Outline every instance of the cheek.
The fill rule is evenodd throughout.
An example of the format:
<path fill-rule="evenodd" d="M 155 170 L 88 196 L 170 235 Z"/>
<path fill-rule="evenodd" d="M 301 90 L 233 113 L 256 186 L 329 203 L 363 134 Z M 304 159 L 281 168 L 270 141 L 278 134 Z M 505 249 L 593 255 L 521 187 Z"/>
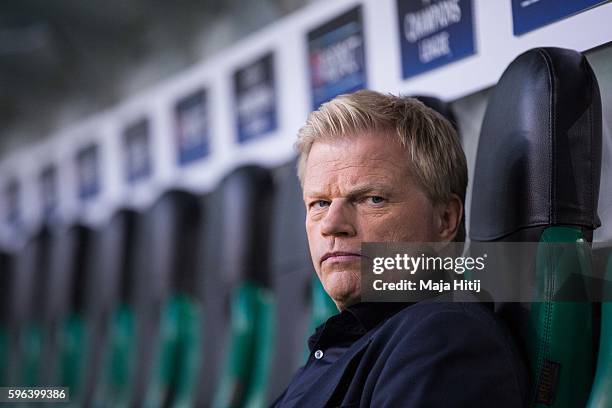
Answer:
<path fill-rule="evenodd" d="M 379 241 L 396 242 L 400 241 L 411 242 L 428 242 L 434 240 L 434 222 L 432 208 L 427 206 L 409 206 L 399 207 L 394 211 L 384 216 L 373 219 L 364 226 L 364 237 L 366 241 Z"/>
<path fill-rule="evenodd" d="M 317 232 L 318 228 L 317 224 L 311 221 L 309 221 L 307 217 L 305 224 L 306 231 L 309 248 L 311 259 L 316 272 L 319 276 L 319 270 L 318 259 L 323 254 L 319 254 L 320 236 Z"/>
<path fill-rule="evenodd" d="M 305 220 L 304 224 L 305 228 L 309 241 L 312 239 L 317 239 L 319 236 L 320 225 L 320 221 L 315 217 L 307 214 Z"/>

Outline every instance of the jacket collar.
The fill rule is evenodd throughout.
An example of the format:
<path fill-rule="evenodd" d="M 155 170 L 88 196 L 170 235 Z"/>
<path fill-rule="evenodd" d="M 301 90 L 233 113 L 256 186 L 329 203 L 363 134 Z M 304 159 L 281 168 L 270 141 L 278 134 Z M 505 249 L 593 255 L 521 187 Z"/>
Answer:
<path fill-rule="evenodd" d="M 315 332 L 308 340 L 308 345 L 311 352 L 317 347 L 325 347 L 331 344 L 348 343 L 353 342 L 404 308 L 414 303 L 394 302 L 361 302 L 350 306 L 339 313 L 331 317 L 323 324 L 318 327 Z"/>

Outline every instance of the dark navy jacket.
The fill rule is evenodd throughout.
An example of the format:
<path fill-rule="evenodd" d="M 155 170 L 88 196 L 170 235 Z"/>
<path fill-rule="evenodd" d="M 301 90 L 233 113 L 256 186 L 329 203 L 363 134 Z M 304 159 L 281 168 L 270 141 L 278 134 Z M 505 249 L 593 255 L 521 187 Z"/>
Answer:
<path fill-rule="evenodd" d="M 483 303 L 453 303 L 428 300 L 414 304 L 390 303 L 362 303 L 351 306 L 319 327 L 309 341 L 311 353 L 307 363 L 296 373 L 287 389 L 274 403 L 274 407 L 464 407 L 518 408 L 524 406 L 527 390 L 527 376 L 525 367 L 506 329 Z"/>

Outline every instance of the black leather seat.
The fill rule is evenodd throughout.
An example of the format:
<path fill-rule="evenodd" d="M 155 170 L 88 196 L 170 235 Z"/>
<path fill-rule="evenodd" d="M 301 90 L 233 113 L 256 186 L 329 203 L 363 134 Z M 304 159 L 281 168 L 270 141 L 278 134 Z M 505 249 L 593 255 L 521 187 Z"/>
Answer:
<path fill-rule="evenodd" d="M 8 363 L 10 352 L 9 348 L 10 328 L 10 313 L 11 293 L 12 283 L 14 278 L 13 261 L 14 256 L 8 252 L 0 251 L 0 387 L 4 386 L 8 386 Z"/>
<path fill-rule="evenodd" d="M 199 365 L 201 342 L 201 324 L 200 245 L 202 214 L 201 198 L 185 191 L 172 190 L 163 194 L 145 215 L 138 231 L 141 246 L 137 250 L 138 262 L 135 293 L 138 351 L 135 379 L 131 397 L 133 405 L 157 406 L 161 405 L 184 404 L 190 405 L 195 393 L 196 376 Z"/>
<path fill-rule="evenodd" d="M 225 349 L 225 360 L 221 369 L 216 371 L 218 382 L 209 375 L 205 377 L 217 383 L 213 406 L 223 407 L 244 406 L 260 406 L 265 404 L 267 383 L 273 346 L 273 334 L 274 330 L 273 311 L 274 298 L 271 290 L 270 263 L 270 226 L 273 215 L 273 181 L 269 171 L 259 166 L 245 166 L 235 170 L 226 177 L 213 195 L 219 212 L 219 224 L 217 267 L 216 271 L 206 270 L 214 275 L 215 282 L 210 285 L 220 292 L 216 299 L 222 303 L 217 305 L 220 315 L 230 322 L 227 336 L 223 333 L 215 333 L 214 344 L 206 343 L 216 354 Z M 222 305 L 229 295 L 230 309 L 223 312 Z M 226 338 L 227 348 L 222 346 L 222 338 Z"/>
<path fill-rule="evenodd" d="M 88 348 L 85 383 L 83 390 L 82 404 L 86 406 L 127 406 L 127 391 L 130 387 L 129 373 L 134 371 L 134 358 L 136 347 L 133 314 L 133 304 L 134 268 L 133 261 L 136 236 L 134 232 L 139 213 L 131 210 L 121 209 L 109 221 L 96 232 L 94 239 L 92 271 L 89 293 L 95 292 L 95 296 L 88 303 Z"/>
<path fill-rule="evenodd" d="M 571 273 L 584 277 L 590 270 L 588 242 L 592 239 L 592 231 L 600 225 L 597 209 L 601 153 L 601 103 L 597 81 L 589 64 L 580 52 L 556 48 L 537 48 L 520 55 L 509 65 L 490 96 L 480 136 L 474 177 L 469 237 L 474 242 L 566 242 L 574 246 L 577 256 L 570 257 L 570 264 L 561 263 L 544 271 L 536 271 L 535 288 L 552 287 Z M 547 291 L 542 303 L 497 303 L 496 310 L 508 323 L 523 349 L 530 368 L 531 383 L 530 406 L 584 407 L 590 390 L 594 366 L 592 304 L 588 302 L 555 302 Z M 539 259 L 527 258 L 495 260 L 514 264 L 516 275 L 505 286 L 524 285 Z"/>
<path fill-rule="evenodd" d="M 603 279 L 601 308 L 598 318 L 599 324 L 597 332 L 599 332 L 598 355 L 596 370 L 587 408 L 596 408 L 612 406 L 612 243 L 608 242 L 598 248 L 594 253 L 594 265 L 595 271 L 600 272 Z"/>
<path fill-rule="evenodd" d="M 10 302 L 9 329 L 9 346 L 10 354 L 8 358 L 7 377 L 9 384 L 18 384 L 35 386 L 42 381 L 41 369 L 47 365 L 41 365 L 42 348 L 45 341 L 44 330 L 45 326 L 46 306 L 48 297 L 47 284 L 50 244 L 50 234 L 48 228 L 43 227 L 21 248 L 15 251 L 14 266 L 14 272 L 10 290 L 11 294 Z"/>
<path fill-rule="evenodd" d="M 54 241 L 49 283 L 46 289 L 49 293 L 49 297 L 46 311 L 51 343 L 45 354 L 56 355 L 58 359 L 57 366 L 50 364 L 50 374 L 47 378 L 48 383 L 70 387 L 71 400 L 80 401 L 83 396 L 87 366 L 87 357 L 89 350 L 88 313 L 91 307 L 98 299 L 93 279 L 94 265 L 98 261 L 93 250 L 94 230 L 84 225 L 74 225 L 68 229 L 54 233 Z"/>

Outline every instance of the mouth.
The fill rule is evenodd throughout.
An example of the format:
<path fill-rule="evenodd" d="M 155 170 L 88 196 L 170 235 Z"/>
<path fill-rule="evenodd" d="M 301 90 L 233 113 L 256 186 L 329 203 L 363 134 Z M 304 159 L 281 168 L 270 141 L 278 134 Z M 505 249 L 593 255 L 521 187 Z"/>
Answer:
<path fill-rule="evenodd" d="M 321 264 L 326 261 L 335 262 L 341 262 L 352 261 L 361 257 L 360 253 L 345 252 L 338 251 L 334 252 L 328 252 L 322 257 L 320 262 Z"/>

